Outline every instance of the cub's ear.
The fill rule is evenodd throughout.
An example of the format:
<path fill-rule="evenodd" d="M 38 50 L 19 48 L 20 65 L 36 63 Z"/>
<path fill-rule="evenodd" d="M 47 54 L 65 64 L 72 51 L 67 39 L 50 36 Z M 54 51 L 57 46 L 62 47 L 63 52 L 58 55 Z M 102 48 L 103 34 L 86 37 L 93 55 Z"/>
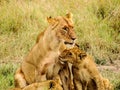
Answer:
<path fill-rule="evenodd" d="M 84 59 L 87 55 L 84 51 L 83 53 L 80 53 L 79 56 L 80 60 Z"/>
<path fill-rule="evenodd" d="M 51 81 L 49 84 L 49 89 L 54 88 L 56 84 L 55 82 Z"/>
<path fill-rule="evenodd" d="M 47 17 L 47 20 L 49 24 L 54 24 L 56 20 L 50 16 L 51 17 Z"/>

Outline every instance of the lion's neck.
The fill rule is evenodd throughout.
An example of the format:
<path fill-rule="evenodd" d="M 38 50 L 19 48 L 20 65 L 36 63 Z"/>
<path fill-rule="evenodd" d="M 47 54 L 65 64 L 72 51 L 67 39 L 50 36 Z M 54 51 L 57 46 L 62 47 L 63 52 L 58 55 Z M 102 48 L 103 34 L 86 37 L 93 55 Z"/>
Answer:
<path fill-rule="evenodd" d="M 48 55 L 55 54 L 53 58 L 52 56 L 53 60 L 55 57 L 59 57 L 58 56 L 60 52 L 61 51 L 59 51 L 61 46 L 61 42 L 57 40 L 57 39 L 54 34 L 56 34 L 54 32 L 50 33 L 51 32 L 49 29 L 45 31 L 44 32 L 41 36 L 40 35 L 39 42 L 35 44 L 35 45 L 27 57 L 26 61 L 27 60 L 29 63 L 31 61 L 35 63 L 39 63 L 42 61 L 38 59 L 44 59 L 46 57 L 50 57 L 50 58 L 52 57 Z"/>
<path fill-rule="evenodd" d="M 59 49 L 61 41 L 58 40 L 55 34 L 57 34 L 49 28 L 47 29 L 49 30 L 46 30 L 43 36 L 41 43 L 43 44 L 43 48 L 47 51 L 51 51 L 49 50 L 54 51 L 59 51 Z"/>

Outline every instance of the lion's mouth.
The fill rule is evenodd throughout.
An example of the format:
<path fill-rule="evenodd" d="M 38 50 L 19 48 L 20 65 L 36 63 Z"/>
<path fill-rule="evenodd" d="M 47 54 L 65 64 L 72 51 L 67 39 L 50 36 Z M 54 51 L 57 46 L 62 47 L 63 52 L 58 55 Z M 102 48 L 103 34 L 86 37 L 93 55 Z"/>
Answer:
<path fill-rule="evenodd" d="M 71 42 L 63 42 L 66 44 L 73 45 L 75 43 Z"/>

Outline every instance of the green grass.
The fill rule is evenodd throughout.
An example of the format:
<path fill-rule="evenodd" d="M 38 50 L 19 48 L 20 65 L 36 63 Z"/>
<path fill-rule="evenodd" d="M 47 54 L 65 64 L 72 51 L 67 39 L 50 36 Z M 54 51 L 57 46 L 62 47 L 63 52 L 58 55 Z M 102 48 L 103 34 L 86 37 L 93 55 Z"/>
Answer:
<path fill-rule="evenodd" d="M 14 86 L 14 75 L 15 71 L 18 66 L 18 63 L 17 66 L 14 62 L 14 64 L 12 63 L 8 63 L 10 64 L 0 64 L 0 90 L 6 90 L 10 88 L 13 88 Z"/>
<path fill-rule="evenodd" d="M 44 0 L 0 0 L 0 62 L 5 62 L 9 63 L 11 61 L 15 62 L 23 60 L 23 59 L 27 54 L 35 43 L 38 34 L 46 28 L 48 24 L 46 20 L 46 17 L 50 16 L 54 17 L 60 15 L 64 16 L 67 12 L 72 12 L 73 14 L 74 28 L 77 35 L 77 41 L 81 48 L 83 49 L 95 57 L 95 61 L 100 64 L 105 64 L 111 60 L 114 62 L 114 60 L 119 59 L 120 51 L 120 0 L 75 0 L 77 1 L 71 0 L 48 0 L 50 1 Z M 13 68 L 12 74 L 8 74 L 8 78 L 5 78 L 4 75 L 0 74 L 2 79 L 1 83 L 0 88 L 4 89 L 9 87 L 8 83 L 13 79 L 13 75 L 15 68 L 18 66 L 17 63 L 13 69 L 14 64 L 10 65 L 11 64 L 0 64 L 0 72 L 4 71 L 4 67 L 9 67 L 9 66 Z M 116 81 L 116 83 L 118 79 L 113 72 L 114 81 Z M 3 79 L 4 76 L 5 79 Z"/>

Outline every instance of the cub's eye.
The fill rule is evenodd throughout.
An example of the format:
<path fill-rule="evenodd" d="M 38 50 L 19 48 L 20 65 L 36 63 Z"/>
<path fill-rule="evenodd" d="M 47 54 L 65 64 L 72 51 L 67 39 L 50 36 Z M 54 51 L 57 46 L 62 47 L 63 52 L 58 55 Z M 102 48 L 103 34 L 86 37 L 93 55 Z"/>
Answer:
<path fill-rule="evenodd" d="M 69 28 L 65 26 L 61 29 L 65 29 L 63 30 L 67 31 L 69 30 Z"/>
<path fill-rule="evenodd" d="M 70 56 L 73 54 L 70 52 L 67 54 Z"/>

